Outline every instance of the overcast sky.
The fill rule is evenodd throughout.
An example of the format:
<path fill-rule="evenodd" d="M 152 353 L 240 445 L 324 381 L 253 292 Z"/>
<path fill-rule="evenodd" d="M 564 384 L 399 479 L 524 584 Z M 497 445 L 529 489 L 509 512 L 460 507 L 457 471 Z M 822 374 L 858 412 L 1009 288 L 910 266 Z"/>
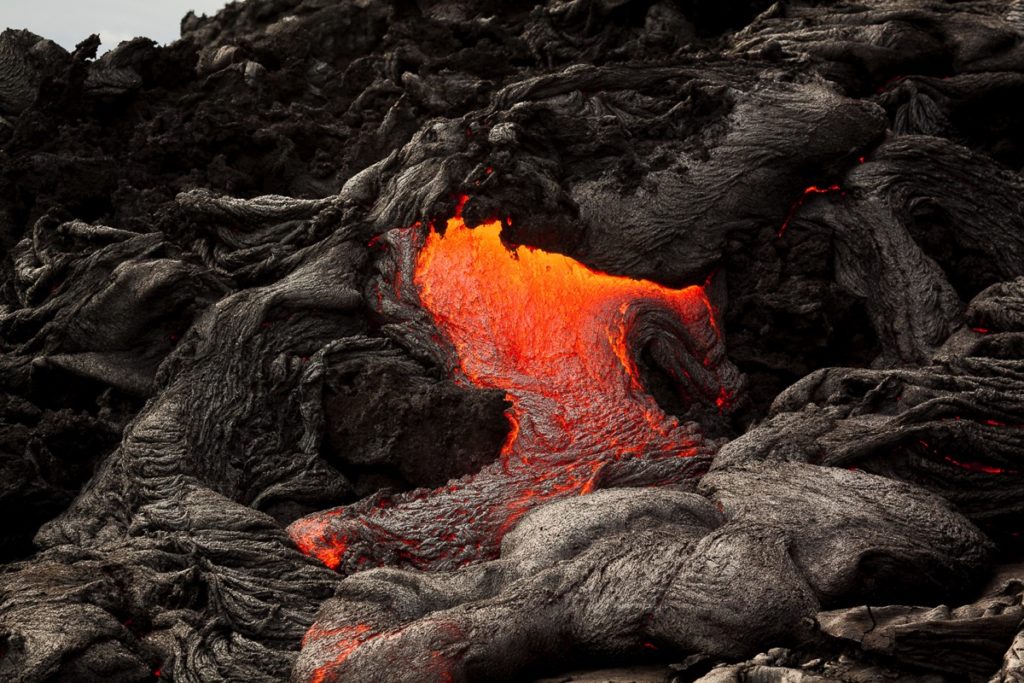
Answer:
<path fill-rule="evenodd" d="M 37 34 L 53 40 L 69 50 L 92 33 L 99 33 L 103 42 L 101 52 L 116 46 L 120 41 L 146 35 L 162 45 L 180 37 L 180 21 L 190 9 L 199 14 L 214 14 L 230 0 L 0 0 L 0 28 L 26 28 Z"/>

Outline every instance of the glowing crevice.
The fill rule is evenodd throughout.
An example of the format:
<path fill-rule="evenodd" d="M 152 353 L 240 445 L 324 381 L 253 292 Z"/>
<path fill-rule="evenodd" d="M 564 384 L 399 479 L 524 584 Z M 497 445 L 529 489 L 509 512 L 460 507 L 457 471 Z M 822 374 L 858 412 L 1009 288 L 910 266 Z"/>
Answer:
<path fill-rule="evenodd" d="M 795 215 L 810 197 L 817 194 L 823 194 L 838 193 L 842 196 L 846 194 L 838 184 L 834 184 L 824 187 L 820 187 L 815 184 L 804 189 L 801 195 L 791 206 L 784 220 L 776 234 L 776 238 L 782 238 Z"/>

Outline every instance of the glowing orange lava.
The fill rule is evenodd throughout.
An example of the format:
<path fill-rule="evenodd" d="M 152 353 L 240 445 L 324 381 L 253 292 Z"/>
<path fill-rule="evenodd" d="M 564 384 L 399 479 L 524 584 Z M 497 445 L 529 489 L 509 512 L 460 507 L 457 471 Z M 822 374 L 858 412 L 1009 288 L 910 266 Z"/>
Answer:
<path fill-rule="evenodd" d="M 655 347 L 690 402 L 715 415 L 728 410 L 739 387 L 739 374 L 727 359 L 713 309 L 702 286 L 673 289 L 651 282 L 599 273 L 566 256 L 523 247 L 511 251 L 502 243 L 497 220 L 469 229 L 458 211 L 441 233 L 432 229 L 424 238 L 421 227 L 392 230 L 386 239 L 394 268 L 373 295 L 379 305 L 393 311 L 415 300 L 415 312 L 428 311 L 433 325 L 427 336 L 440 344 L 439 331 L 455 351 L 452 366 L 466 383 L 505 390 L 511 403 L 509 436 L 496 463 L 438 489 L 370 497 L 355 504 L 310 515 L 293 523 L 288 530 L 299 549 L 344 573 L 379 565 L 447 570 L 496 556 L 503 536 L 524 514 L 547 500 L 588 493 L 602 486 L 651 486 L 695 481 L 705 472 L 716 447 L 702 437 L 700 426 L 666 414 L 644 387 L 636 359 L 644 346 Z"/>
<path fill-rule="evenodd" d="M 665 414 L 643 387 L 627 341 L 632 312 L 643 300 L 671 310 L 684 324 L 714 324 L 713 312 L 702 286 L 672 289 L 651 282 L 599 273 L 564 255 L 521 246 L 512 252 L 500 241 L 501 223 L 494 221 L 469 229 L 458 215 L 448 221 L 444 235 L 432 230 L 417 257 L 414 280 L 422 302 L 457 350 L 461 370 L 475 386 L 506 389 L 513 406 L 510 418 L 513 428 L 502 452 L 506 467 L 528 466 L 533 459 L 569 451 L 574 459 L 579 446 L 604 447 L 618 460 L 654 446 L 686 455 L 693 449 L 689 439 L 670 440 L 679 423 Z"/>

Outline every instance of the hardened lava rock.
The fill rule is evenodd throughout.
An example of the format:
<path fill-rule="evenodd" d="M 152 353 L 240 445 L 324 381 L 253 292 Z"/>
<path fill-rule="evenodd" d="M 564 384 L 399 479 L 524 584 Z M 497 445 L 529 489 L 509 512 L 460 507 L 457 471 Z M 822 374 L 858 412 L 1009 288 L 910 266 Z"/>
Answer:
<path fill-rule="evenodd" d="M 701 485 L 708 497 L 666 489 L 611 489 L 549 505 L 528 516 L 504 542 L 500 560 L 456 572 L 416 573 L 378 568 L 344 580 L 336 597 L 323 605 L 297 664 L 293 680 L 349 681 L 437 679 L 439 670 L 454 680 L 513 680 L 521 670 L 539 661 L 567 665 L 590 656 L 641 656 L 645 651 L 695 652 L 729 659 L 753 655 L 760 646 L 809 638 L 816 611 L 840 601 L 872 596 L 926 600 L 972 584 L 989 559 L 991 542 L 947 504 L 908 485 L 860 473 L 801 464 L 765 467 L 756 464 L 706 476 Z"/>
<path fill-rule="evenodd" d="M 1018 680 L 1022 675 L 1020 518 L 1024 504 L 1024 128 L 1024 5 L 1019 2 L 580 0 L 541 2 L 246 0 L 209 17 L 186 16 L 180 40 L 164 47 L 139 37 L 98 56 L 99 38 L 87 36 L 71 51 L 17 27 L 0 34 L 0 538 L 0 679 L 14 681 L 519 681 L 574 668 L 648 665 L 701 681 Z"/>

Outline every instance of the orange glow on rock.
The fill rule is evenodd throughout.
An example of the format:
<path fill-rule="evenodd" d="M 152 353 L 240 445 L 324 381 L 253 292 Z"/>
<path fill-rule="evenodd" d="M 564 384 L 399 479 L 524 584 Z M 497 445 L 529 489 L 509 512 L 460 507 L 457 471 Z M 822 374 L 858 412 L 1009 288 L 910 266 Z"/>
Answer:
<path fill-rule="evenodd" d="M 329 680 L 335 680 L 334 674 L 356 650 L 365 642 L 377 636 L 368 624 L 358 624 L 335 629 L 325 630 L 312 626 L 303 639 L 303 647 L 314 641 L 326 640 L 330 642 L 334 655 L 331 660 L 316 670 L 310 678 L 310 683 L 324 683 Z"/>
<path fill-rule="evenodd" d="M 1007 474 L 1016 474 L 1016 472 L 1002 468 L 978 462 L 968 461 L 959 461 L 950 456 L 944 456 L 945 461 L 959 468 L 970 471 L 979 473 L 996 475 Z"/>
<path fill-rule="evenodd" d="M 332 569 L 338 568 L 347 548 L 347 539 L 342 535 L 333 535 L 331 544 L 316 543 L 315 539 L 322 537 L 325 532 L 331 518 L 337 515 L 339 511 L 328 511 L 321 515 L 316 515 L 303 518 L 296 521 L 290 531 L 297 546 L 303 553 L 315 557 Z"/>
<path fill-rule="evenodd" d="M 782 224 L 776 234 L 776 238 L 782 238 L 795 215 L 804 204 L 808 198 L 816 194 L 824 194 L 837 193 L 844 194 L 841 187 L 836 183 L 826 187 L 821 187 L 814 185 L 808 187 L 804 189 L 801 195 L 791 206 Z M 860 161 L 863 163 L 863 156 Z"/>
<path fill-rule="evenodd" d="M 707 414 L 727 413 L 738 393 L 740 377 L 726 357 L 714 310 L 702 286 L 673 289 L 653 282 L 599 273 L 566 256 L 526 247 L 510 249 L 500 240 L 501 224 L 496 220 L 471 229 L 461 219 L 464 197 L 443 233 L 418 226 L 390 231 L 376 246 L 386 246 L 390 266 L 369 296 L 385 311 L 413 310 L 419 321 L 425 309 L 432 323 L 417 336 L 453 354 L 449 367 L 459 379 L 475 386 L 505 390 L 509 401 L 509 433 L 498 460 L 475 474 L 432 491 L 421 489 L 384 498 L 375 495 L 349 506 L 310 515 L 292 524 L 288 531 L 302 551 L 345 574 L 376 565 L 431 569 L 450 569 L 497 556 L 502 538 L 523 515 L 544 502 L 609 486 L 653 486 L 695 481 L 706 471 L 717 445 L 704 440 L 699 425 L 666 414 L 645 387 L 636 359 L 644 347 L 655 349 L 689 401 Z"/>

